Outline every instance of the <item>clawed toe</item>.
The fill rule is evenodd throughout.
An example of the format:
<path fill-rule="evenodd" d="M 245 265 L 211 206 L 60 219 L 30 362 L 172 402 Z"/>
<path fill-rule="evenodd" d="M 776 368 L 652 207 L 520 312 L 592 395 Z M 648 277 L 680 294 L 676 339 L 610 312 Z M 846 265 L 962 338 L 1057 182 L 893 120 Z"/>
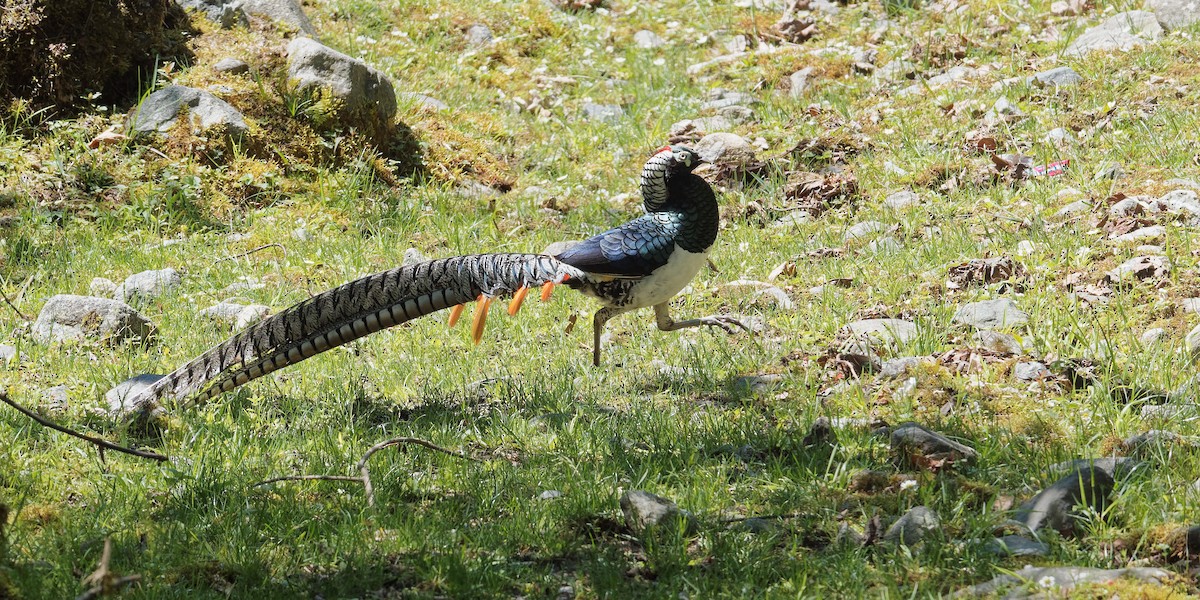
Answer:
<path fill-rule="evenodd" d="M 718 327 L 723 330 L 728 334 L 734 334 L 738 332 L 735 327 L 739 328 L 748 333 L 752 332 L 745 324 L 734 318 L 722 315 L 714 315 L 702 319 L 702 323 L 708 326 L 714 327 Z"/>

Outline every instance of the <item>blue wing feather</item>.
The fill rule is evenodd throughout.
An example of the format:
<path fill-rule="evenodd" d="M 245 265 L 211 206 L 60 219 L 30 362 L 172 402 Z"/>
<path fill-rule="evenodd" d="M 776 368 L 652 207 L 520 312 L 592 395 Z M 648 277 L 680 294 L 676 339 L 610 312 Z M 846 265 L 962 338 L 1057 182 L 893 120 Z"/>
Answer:
<path fill-rule="evenodd" d="M 587 272 L 600 275 L 629 278 L 645 277 L 666 264 L 675 248 L 675 238 L 678 233 L 680 222 L 673 213 L 654 213 L 631 221 L 617 228 L 601 233 L 570 248 L 556 256 L 558 260 Z"/>

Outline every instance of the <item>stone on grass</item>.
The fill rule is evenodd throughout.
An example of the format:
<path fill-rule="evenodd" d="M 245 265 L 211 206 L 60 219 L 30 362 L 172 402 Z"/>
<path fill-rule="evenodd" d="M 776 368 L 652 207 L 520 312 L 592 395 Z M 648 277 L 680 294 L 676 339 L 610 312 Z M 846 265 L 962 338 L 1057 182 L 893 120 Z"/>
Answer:
<path fill-rule="evenodd" d="M 757 394 L 767 392 L 779 386 L 783 379 L 781 375 L 767 373 L 769 374 L 762 374 L 739 376 L 733 382 L 733 388 L 737 391 L 743 393 L 752 393 Z"/>
<path fill-rule="evenodd" d="M 397 98 L 412 102 L 422 107 L 436 111 L 442 111 L 449 110 L 450 106 L 442 101 L 429 95 L 415 92 L 401 92 L 397 94 Z"/>
<path fill-rule="evenodd" d="M 123 302 L 104 298 L 72 295 L 56 295 L 48 300 L 40 312 L 31 330 L 34 341 L 45 343 L 56 341 L 95 339 L 115 344 L 127 340 L 148 338 L 153 332 L 153 325 L 132 307 Z"/>
<path fill-rule="evenodd" d="M 414 247 L 410 247 L 404 251 L 402 262 L 402 266 L 411 266 L 428 262 L 432 260 L 427 257 L 418 249 Z"/>
<path fill-rule="evenodd" d="M 1031 556 L 1035 557 L 1046 556 L 1049 552 L 1049 547 L 1044 542 L 1036 541 L 1020 535 L 1007 535 L 990 540 L 986 548 L 988 552 L 1002 556 L 1025 557 Z"/>
<path fill-rule="evenodd" d="M 1155 240 L 1160 239 L 1166 234 L 1166 228 L 1161 225 L 1154 225 L 1139 228 L 1123 234 L 1109 236 L 1112 241 L 1119 244 L 1140 244 Z"/>
<path fill-rule="evenodd" d="M 1065 128 L 1056 128 L 1047 132 L 1043 138 L 1045 142 L 1058 145 L 1078 144 L 1078 140 L 1070 130 Z"/>
<path fill-rule="evenodd" d="M 96 277 L 91 280 L 89 287 L 89 295 L 99 297 L 112 297 L 117 290 L 118 284 L 106 278 Z"/>
<path fill-rule="evenodd" d="M 1014 521 L 1026 527 L 1030 531 L 1035 532 L 1045 527 L 1064 533 L 1073 530 L 1079 513 L 1075 510 L 1078 505 L 1101 514 L 1107 505 L 1109 496 L 1113 491 L 1114 479 L 1108 472 L 1094 466 L 1077 469 L 1069 473 L 1027 501 L 1015 512 Z"/>
<path fill-rule="evenodd" d="M 486 25 L 480 24 L 476 24 L 469 27 L 466 32 L 466 39 L 468 43 L 473 46 L 483 46 L 491 43 L 494 37 L 492 31 Z"/>
<path fill-rule="evenodd" d="M 588 121 L 607 123 L 615 123 L 620 121 L 625 115 L 625 111 L 621 106 L 613 104 L 600 104 L 588 102 L 582 105 L 582 112 Z"/>
<path fill-rule="evenodd" d="M 249 21 L 240 3 L 223 0 L 175 0 L 176 4 L 187 10 L 196 11 L 212 22 L 217 23 L 224 29 L 230 29 L 236 26 L 249 26 Z"/>
<path fill-rule="evenodd" d="M 343 124 L 360 127 L 377 135 L 391 130 L 397 109 L 397 99 L 392 83 L 383 73 L 360 60 L 336 51 L 306 37 L 296 37 L 287 47 L 289 81 L 301 92 L 328 94 L 338 103 L 338 117 Z"/>
<path fill-rule="evenodd" d="M 1008 354 L 1022 354 L 1024 350 L 1023 344 L 1010 334 L 988 330 L 980 330 L 975 333 L 974 340 L 983 348 L 996 352 Z"/>
<path fill-rule="evenodd" d="M 1133 280 L 1142 280 L 1162 277 L 1168 274 L 1171 269 L 1170 261 L 1166 256 L 1158 255 L 1143 255 L 1131 258 L 1106 273 L 1106 279 L 1110 282 L 1117 282 Z"/>
<path fill-rule="evenodd" d="M 1012 371 L 1013 377 L 1022 381 L 1036 381 L 1046 379 L 1052 377 L 1053 373 L 1043 363 L 1034 361 L 1029 361 L 1025 362 L 1019 362 L 1014 365 Z"/>
<path fill-rule="evenodd" d="M 814 67 L 806 67 L 793 72 L 789 77 L 789 85 L 790 83 L 789 94 L 792 99 L 799 99 L 803 97 L 809 85 L 809 79 L 814 72 Z"/>
<path fill-rule="evenodd" d="M 163 377 L 163 375 L 151 374 L 142 374 L 130 378 L 116 385 L 105 394 L 105 398 L 108 403 L 110 414 L 114 416 L 124 415 L 138 407 L 133 406 L 132 401 L 140 392 L 146 389 Z"/>
<path fill-rule="evenodd" d="M 918 332 L 917 324 L 900 319 L 866 319 L 847 324 L 842 330 L 842 334 L 848 334 L 853 340 L 865 342 L 869 346 L 873 347 L 877 342 L 890 346 L 896 346 L 906 344 L 916 339 Z"/>
<path fill-rule="evenodd" d="M 1185 28 L 1200 20 L 1200 4 L 1195 0 L 1148 0 L 1145 5 L 1148 9 L 1153 10 L 1158 21 L 1167 30 L 1174 31 Z"/>
<path fill-rule="evenodd" d="M 806 448 L 820 446 L 836 446 L 837 442 L 837 438 L 830 420 L 827 416 L 820 417 L 811 425 L 809 430 L 801 442 L 802 447 Z"/>
<path fill-rule="evenodd" d="M 306 35 L 315 36 L 317 32 L 297 0 L 240 0 L 242 8 L 246 13 L 266 18 L 285 25 L 290 28 Z"/>
<path fill-rule="evenodd" d="M 883 379 L 895 379 L 911 372 L 927 360 L 925 357 L 900 357 L 884 361 L 878 376 Z"/>
<path fill-rule="evenodd" d="M 864 221 L 851 226 L 845 233 L 843 237 L 844 241 L 849 241 L 863 239 L 886 230 L 887 226 L 881 222 L 875 221 Z"/>
<path fill-rule="evenodd" d="M 635 534 L 640 536 L 654 529 L 676 527 L 682 524 L 686 527 L 690 526 L 690 515 L 683 511 L 672 501 L 663 497 L 641 490 L 632 490 L 622 495 L 620 499 L 620 505 L 627 525 Z"/>
<path fill-rule="evenodd" d="M 1068 566 L 1064 567 L 1037 567 L 1027 565 L 1012 574 L 1001 574 L 986 582 L 965 588 L 955 593 L 954 597 L 982 596 L 997 597 L 1000 592 L 1006 591 L 1010 588 L 1023 588 L 1034 584 L 1042 594 L 1037 596 L 1016 592 L 1003 598 L 1061 597 L 1059 593 L 1052 594 L 1047 590 L 1054 587 L 1061 592 L 1066 592 L 1080 584 L 1107 584 L 1123 577 L 1146 583 L 1165 584 L 1173 580 L 1175 576 L 1169 571 L 1157 568 L 1136 567 L 1106 570 L 1097 568 Z"/>
<path fill-rule="evenodd" d="M 213 65 L 213 69 L 218 72 L 227 73 L 236 75 L 249 72 L 249 65 L 244 61 L 231 57 L 227 57 L 222 59 Z"/>
<path fill-rule="evenodd" d="M 883 536 L 883 540 L 892 543 L 909 546 L 915 545 L 931 534 L 939 532 L 941 525 L 936 513 L 924 506 L 916 506 L 909 510 L 887 529 Z"/>
<path fill-rule="evenodd" d="M 581 243 L 577 240 L 563 240 L 559 241 L 553 242 L 544 248 L 541 253 L 550 256 L 556 256 Z"/>
<path fill-rule="evenodd" d="M 182 282 L 182 278 L 174 268 L 167 268 L 159 270 L 150 270 L 128 276 L 113 292 L 114 299 L 137 306 L 161 297 L 177 289 Z"/>
<path fill-rule="evenodd" d="M 1142 333 L 1139 337 L 1140 342 L 1145 345 L 1149 345 L 1157 343 L 1166 333 L 1166 330 L 1162 328 L 1151 328 Z"/>
<path fill-rule="evenodd" d="M 979 458 L 978 452 L 937 432 L 928 429 L 914 422 L 905 422 L 891 431 L 890 442 L 893 451 L 904 461 L 921 466 L 938 467 L 942 465 L 961 461 L 969 462 Z"/>
<path fill-rule="evenodd" d="M 269 307 L 259 304 L 244 305 L 236 303 L 222 302 L 202 310 L 200 314 L 215 321 L 232 325 L 232 329 L 239 330 L 258 322 L 270 315 L 271 311 Z"/>
<path fill-rule="evenodd" d="M 1071 43 L 1063 52 L 1063 57 L 1079 57 L 1093 51 L 1117 51 L 1124 52 L 1148 42 L 1157 40 L 1163 35 L 1163 30 L 1154 14 L 1146 11 L 1135 10 L 1118 13 L 1110 17 L 1100 24 L 1088 29 Z"/>
<path fill-rule="evenodd" d="M 1030 77 L 1030 82 L 1034 85 L 1055 88 L 1059 88 L 1072 87 L 1083 81 L 1082 77 L 1070 67 L 1066 66 L 1062 66 L 1044 71 L 1038 73 Z"/>
<path fill-rule="evenodd" d="M 1171 446 L 1194 446 L 1194 442 L 1178 434 L 1168 430 L 1152 429 L 1145 432 L 1129 436 L 1122 441 L 1122 446 L 1127 453 L 1145 456 L 1156 448 L 1167 448 Z"/>
<path fill-rule="evenodd" d="M 975 327 L 981 329 L 1003 329 L 1019 327 L 1025 325 L 1028 321 L 1027 314 L 1020 310 L 1012 300 L 1007 298 L 1000 298 L 992 300 L 968 303 L 960 307 L 956 312 L 953 318 L 953 322 Z"/>
<path fill-rule="evenodd" d="M 664 39 L 652 31 L 643 29 L 638 31 L 633 35 L 633 39 L 636 46 L 643 49 L 651 49 L 660 47 L 666 43 Z"/>
<path fill-rule="evenodd" d="M 0 344 L 0 363 L 7 363 L 15 360 L 19 360 L 20 356 L 18 350 L 13 346 L 6 344 Z"/>
<path fill-rule="evenodd" d="M 560 498 L 564 496 L 563 492 L 556 490 L 544 490 L 538 495 L 538 499 L 543 501 L 554 500 Z"/>
<path fill-rule="evenodd" d="M 179 85 L 170 85 L 152 93 L 138 106 L 134 115 L 133 131 L 140 133 L 166 133 L 176 126 L 181 112 L 186 106 L 188 118 L 194 130 L 220 129 L 228 136 L 238 138 L 244 135 L 248 129 L 242 114 L 229 104 L 206 91 Z"/>
<path fill-rule="evenodd" d="M 58 411 L 65 411 L 69 406 L 68 388 L 64 385 L 57 385 L 42 390 L 41 395 L 43 400 L 51 410 Z"/>
<path fill-rule="evenodd" d="M 715 164 L 746 164 L 754 159 L 754 152 L 749 142 L 736 134 L 725 132 L 714 132 L 706 135 L 693 146 L 698 155 L 706 161 Z"/>
<path fill-rule="evenodd" d="M 920 197 L 917 193 L 910 191 L 900 191 L 889 195 L 884 200 L 884 205 L 893 210 L 902 210 L 920 204 Z"/>

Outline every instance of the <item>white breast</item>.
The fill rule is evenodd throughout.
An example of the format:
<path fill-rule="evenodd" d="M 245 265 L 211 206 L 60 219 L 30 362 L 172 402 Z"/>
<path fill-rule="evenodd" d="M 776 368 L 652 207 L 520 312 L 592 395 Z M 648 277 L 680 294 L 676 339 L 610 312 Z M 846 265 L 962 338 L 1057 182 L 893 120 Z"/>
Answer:
<path fill-rule="evenodd" d="M 687 286 L 707 261 L 708 252 L 694 253 L 686 251 L 676 246 L 667 263 L 648 276 L 640 280 L 633 290 L 631 306 L 636 307 L 652 306 L 667 301 Z"/>

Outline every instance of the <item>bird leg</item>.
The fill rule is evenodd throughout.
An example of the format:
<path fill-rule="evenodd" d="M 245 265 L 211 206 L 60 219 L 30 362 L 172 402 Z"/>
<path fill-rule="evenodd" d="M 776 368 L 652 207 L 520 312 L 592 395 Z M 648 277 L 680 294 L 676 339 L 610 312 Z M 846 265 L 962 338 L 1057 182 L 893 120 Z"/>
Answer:
<path fill-rule="evenodd" d="M 594 314 L 593 324 L 594 328 L 594 339 L 593 362 L 594 366 L 600 366 L 601 362 L 601 339 L 605 325 L 610 319 L 629 310 L 628 308 L 608 307 L 603 307 Z"/>
<path fill-rule="evenodd" d="M 682 329 L 703 326 L 718 327 L 730 334 L 736 333 L 735 326 L 751 334 L 751 330 L 737 319 L 723 315 L 715 315 L 681 321 L 676 321 L 669 315 L 669 305 L 665 302 L 654 306 L 657 326 L 661 331 L 674 331 Z"/>

